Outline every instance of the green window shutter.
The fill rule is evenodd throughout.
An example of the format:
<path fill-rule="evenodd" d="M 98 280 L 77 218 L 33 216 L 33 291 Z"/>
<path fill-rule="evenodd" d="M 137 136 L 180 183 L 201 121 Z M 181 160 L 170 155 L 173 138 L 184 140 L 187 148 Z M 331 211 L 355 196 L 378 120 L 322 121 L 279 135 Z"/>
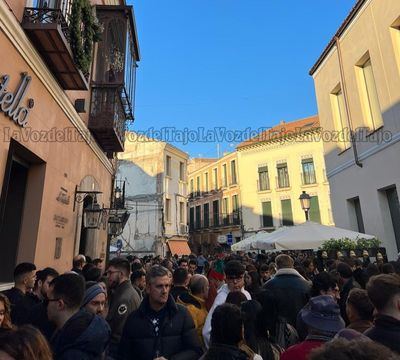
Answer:
<path fill-rule="evenodd" d="M 310 202 L 309 219 L 314 222 L 321 223 L 320 211 L 319 207 L 318 196 L 312 196 Z"/>
<path fill-rule="evenodd" d="M 294 224 L 293 221 L 293 217 L 291 204 L 291 200 L 289 199 L 285 200 L 281 200 L 282 214 L 282 222 L 283 226 L 290 226 Z"/>
<path fill-rule="evenodd" d="M 262 202 L 262 223 L 263 227 L 273 227 L 272 207 L 270 201 L 266 202 Z"/>

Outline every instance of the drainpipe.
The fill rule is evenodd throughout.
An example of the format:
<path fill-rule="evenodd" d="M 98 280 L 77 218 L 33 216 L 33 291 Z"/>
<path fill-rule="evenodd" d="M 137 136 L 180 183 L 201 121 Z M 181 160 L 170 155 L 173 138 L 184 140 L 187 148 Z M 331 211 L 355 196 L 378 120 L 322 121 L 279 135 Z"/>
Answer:
<path fill-rule="evenodd" d="M 355 164 L 361 168 L 363 167 L 363 165 L 360 161 L 358 157 L 358 153 L 356 144 L 356 140 L 354 134 L 352 122 L 351 115 L 348 103 L 348 97 L 346 84 L 344 74 L 344 73 L 341 50 L 340 44 L 338 35 L 334 37 L 335 40 L 338 56 L 339 65 L 340 69 L 340 75 L 343 91 L 344 101 L 348 120 L 350 129 L 350 139 L 353 150 L 354 157 L 355 161 Z"/>

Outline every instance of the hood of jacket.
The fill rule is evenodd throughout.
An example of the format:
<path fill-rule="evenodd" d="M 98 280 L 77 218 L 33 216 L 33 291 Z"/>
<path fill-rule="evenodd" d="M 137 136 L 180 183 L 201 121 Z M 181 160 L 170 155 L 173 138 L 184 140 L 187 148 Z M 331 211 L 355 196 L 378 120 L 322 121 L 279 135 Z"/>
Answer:
<path fill-rule="evenodd" d="M 185 305 L 192 305 L 199 309 L 203 308 L 202 307 L 202 303 L 205 304 L 205 301 L 189 293 L 182 293 L 178 298 L 178 302 L 180 302 Z"/>
<path fill-rule="evenodd" d="M 111 331 L 109 326 L 105 320 L 99 316 L 90 313 L 84 310 L 81 310 L 67 321 L 63 328 L 56 334 L 54 341 L 52 341 L 55 355 L 59 355 L 72 350 L 74 353 L 81 352 L 88 354 L 91 357 L 99 357 L 104 351 L 109 341 L 111 335 Z"/>

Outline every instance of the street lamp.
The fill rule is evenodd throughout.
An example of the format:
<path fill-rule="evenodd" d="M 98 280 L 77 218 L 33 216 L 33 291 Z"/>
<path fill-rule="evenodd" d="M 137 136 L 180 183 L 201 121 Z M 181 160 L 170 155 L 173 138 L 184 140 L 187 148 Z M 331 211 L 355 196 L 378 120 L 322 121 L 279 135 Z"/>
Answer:
<path fill-rule="evenodd" d="M 90 198 L 90 202 L 83 210 L 83 226 L 86 228 L 95 229 L 99 229 L 102 218 L 103 210 L 97 202 L 97 195 L 103 193 L 100 191 L 84 191 L 78 190 L 78 186 L 76 186 L 75 191 L 74 198 L 73 211 L 75 211 L 76 203 L 83 203 L 85 200 Z"/>
<path fill-rule="evenodd" d="M 305 213 L 306 221 L 309 221 L 309 214 L 311 198 L 306 192 L 307 191 L 302 191 L 302 193 L 299 198 L 301 205 L 302 208 Z"/>
<path fill-rule="evenodd" d="M 96 196 L 95 196 L 92 201 L 92 202 L 89 206 L 84 209 L 83 216 L 83 225 L 85 228 L 92 229 L 99 229 L 102 218 L 103 210 L 97 202 Z"/>

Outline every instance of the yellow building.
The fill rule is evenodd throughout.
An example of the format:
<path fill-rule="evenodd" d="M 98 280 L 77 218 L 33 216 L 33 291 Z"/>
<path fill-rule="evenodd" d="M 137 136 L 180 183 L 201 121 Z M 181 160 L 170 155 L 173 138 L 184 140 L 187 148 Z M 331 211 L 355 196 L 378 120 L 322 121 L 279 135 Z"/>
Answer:
<path fill-rule="evenodd" d="M 397 190 L 400 185 L 400 38 L 400 2 L 396 0 L 359 0 L 311 70 L 315 85 L 320 120 L 324 133 L 324 146 L 327 175 L 330 184 L 332 205 L 334 220 L 337 226 L 376 235 L 387 249 L 389 256 L 394 259 L 400 249 L 400 209 Z"/>
<path fill-rule="evenodd" d="M 329 186 L 325 174 L 325 166 L 323 154 L 323 146 L 320 137 L 319 121 L 317 116 L 307 118 L 287 123 L 282 122 L 278 125 L 241 144 L 237 147 L 238 169 L 244 230 L 246 236 L 254 232 L 261 230 L 271 231 L 282 226 L 298 224 L 305 221 L 305 214 L 300 205 L 299 197 L 305 190 L 311 197 L 310 220 L 332 226 L 331 209 L 329 195 Z"/>
<path fill-rule="evenodd" d="M 233 243 L 238 241 L 242 238 L 240 200 L 239 181 L 237 166 L 237 152 L 232 152 L 219 159 L 190 159 L 188 166 L 188 176 L 189 208 L 188 212 L 189 222 L 189 236 L 192 248 L 196 252 L 202 251 L 206 253 L 211 251 L 219 243 L 226 243 L 227 235 L 232 235 Z"/>

